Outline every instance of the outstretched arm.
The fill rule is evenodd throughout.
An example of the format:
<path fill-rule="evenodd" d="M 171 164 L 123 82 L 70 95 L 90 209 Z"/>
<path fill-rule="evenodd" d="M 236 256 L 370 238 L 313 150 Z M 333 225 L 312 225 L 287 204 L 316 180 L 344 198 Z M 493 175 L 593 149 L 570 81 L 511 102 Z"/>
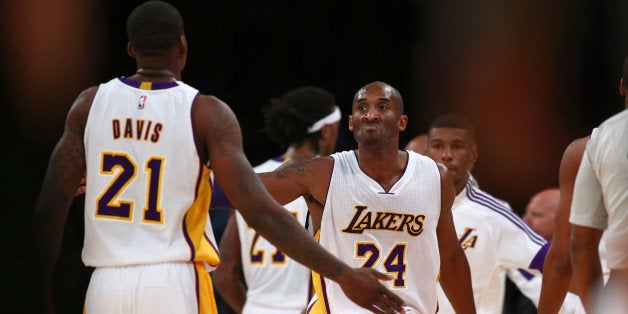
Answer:
<path fill-rule="evenodd" d="M 216 289 L 234 311 L 241 313 L 246 300 L 246 291 L 243 274 L 242 263 L 240 248 L 240 241 L 238 233 L 235 210 L 231 210 L 230 216 L 220 243 L 221 262 L 220 265 L 212 274 Z"/>
<path fill-rule="evenodd" d="M 440 256 L 441 269 L 440 278 L 441 286 L 456 313 L 475 313 L 475 307 L 472 288 L 470 271 L 467 259 L 459 243 L 454 226 L 451 209 L 455 195 L 455 190 L 452 179 L 448 172 L 443 166 L 439 165 L 441 176 L 441 212 L 437 229 L 437 233 Z"/>
<path fill-rule="evenodd" d="M 566 148 L 562 158 L 559 170 L 559 181 L 560 195 L 558 209 L 555 218 L 554 233 L 549 250 L 544 263 L 544 270 L 542 284 L 541 295 L 538 309 L 540 314 L 552 314 L 558 312 L 563 302 L 571 282 L 572 274 L 572 268 L 570 259 L 569 244 L 570 231 L 569 218 L 571 204 L 575 180 L 588 137 L 575 140 Z"/>
<path fill-rule="evenodd" d="M 397 295 L 383 286 L 378 280 L 386 277 L 377 277 L 374 272 L 367 270 L 359 270 L 350 268 L 321 247 L 294 218 L 269 195 L 243 153 L 240 128 L 235 116 L 228 106 L 214 97 L 198 95 L 195 101 L 192 114 L 195 134 L 198 138 L 197 147 L 201 156 L 209 157 L 216 178 L 233 204 L 252 228 L 287 255 L 324 276 L 339 283 L 349 298 L 358 305 L 377 313 L 392 313 L 401 311 L 403 302 Z M 376 305 L 385 306 L 386 310 L 379 310 Z"/>
<path fill-rule="evenodd" d="M 86 166 L 83 139 L 83 133 L 90 106 L 97 90 L 97 86 L 83 91 L 75 101 L 67 116 L 63 135 L 57 144 L 50 158 L 47 170 L 36 205 L 33 224 L 38 256 L 40 260 L 43 282 L 48 291 L 53 271 L 60 249 L 63 234 L 63 230 L 70 206 L 83 177 Z"/>

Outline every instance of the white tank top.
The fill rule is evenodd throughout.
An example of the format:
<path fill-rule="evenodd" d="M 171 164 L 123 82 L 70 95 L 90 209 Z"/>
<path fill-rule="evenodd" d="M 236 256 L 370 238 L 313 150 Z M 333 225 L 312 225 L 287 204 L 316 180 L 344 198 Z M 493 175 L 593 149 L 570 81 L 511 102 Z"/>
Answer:
<path fill-rule="evenodd" d="M 88 116 L 84 137 L 87 171 L 87 186 L 85 204 L 85 237 L 82 257 L 86 265 L 95 267 L 118 266 L 185 261 L 204 261 L 211 265 L 217 265 L 219 260 L 215 244 L 204 233 L 211 196 L 210 169 L 202 164 L 195 147 L 191 121 L 191 105 L 198 91 L 182 82 L 138 82 L 119 77 L 99 86 Z"/>
<path fill-rule="evenodd" d="M 437 308 L 436 285 L 440 268 L 440 261 L 436 231 L 441 209 L 441 187 L 440 174 L 435 162 L 426 157 L 409 151 L 408 163 L 404 173 L 388 192 L 359 168 L 357 157 L 353 151 L 332 154 L 334 165 L 322 219 L 319 240 L 320 244 L 351 267 L 371 267 L 383 273 L 391 275 L 395 279 L 382 283 L 403 298 L 409 308 L 407 313 L 435 313 Z M 313 281 L 316 293 L 315 299 L 310 304 L 309 313 L 367 313 L 369 312 L 351 302 L 344 294 L 339 285 L 314 273 Z"/>
<path fill-rule="evenodd" d="M 310 270 L 304 266 L 289 258 L 261 236 L 253 229 L 248 226 L 240 214 L 236 211 L 237 224 L 241 247 L 242 266 L 247 288 L 247 297 L 242 314 L 301 314 L 306 307 L 310 291 Z M 300 197 L 291 203 L 284 205 L 285 209 L 292 213 L 302 226 L 306 227 L 309 218 L 307 205 L 304 198 Z M 272 171 L 285 161 L 279 159 L 271 159 L 253 169 L 258 173 Z"/>

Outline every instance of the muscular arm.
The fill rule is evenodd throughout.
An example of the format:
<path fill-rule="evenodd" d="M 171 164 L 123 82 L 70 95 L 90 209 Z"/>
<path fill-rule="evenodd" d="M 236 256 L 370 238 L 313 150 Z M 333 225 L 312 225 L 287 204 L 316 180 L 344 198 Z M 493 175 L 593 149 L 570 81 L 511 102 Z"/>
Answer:
<path fill-rule="evenodd" d="M 216 289 L 234 311 L 241 313 L 246 300 L 246 289 L 243 276 L 242 263 L 240 248 L 240 241 L 238 233 L 235 211 L 231 209 L 231 214 L 220 243 L 221 261 L 220 266 L 212 273 L 212 277 L 215 282 Z"/>
<path fill-rule="evenodd" d="M 602 188 L 593 170 L 591 162 L 585 150 L 582 158 L 574 186 L 574 191 L 569 221 L 571 225 L 570 245 L 571 261 L 573 269 L 573 283 L 587 312 L 591 312 L 592 302 L 592 294 L 603 286 L 601 265 L 598 250 L 600 240 L 603 233 L 603 229 L 607 227 L 607 220 L 608 216 L 603 202 Z M 593 138 L 587 145 L 592 145 Z"/>
<path fill-rule="evenodd" d="M 393 311 L 401 311 L 402 300 L 378 282 L 374 272 L 367 270 L 356 270 L 350 268 L 321 247 L 294 218 L 269 195 L 243 153 L 240 127 L 232 111 L 222 102 L 214 97 L 198 95 L 195 101 L 192 114 L 197 146 L 201 155 L 209 158 L 216 177 L 229 199 L 242 215 L 248 225 L 286 254 L 298 262 L 326 277 L 339 283 L 349 298 L 357 304 L 377 313 L 393 313 Z M 376 309 L 375 304 L 384 304 L 387 310 L 381 311 Z"/>
<path fill-rule="evenodd" d="M 38 255 L 42 269 L 43 282 L 48 290 L 51 277 L 61 246 L 63 231 L 69 208 L 82 179 L 86 167 L 83 134 L 85 125 L 91 104 L 98 87 L 93 87 L 81 93 L 75 101 L 67 116 L 63 135 L 57 144 L 50 158 L 47 170 L 36 205 L 33 224 L 36 239 Z"/>
<path fill-rule="evenodd" d="M 441 266 L 440 281 L 442 288 L 453 307 L 456 313 L 475 313 L 475 306 L 473 296 L 470 272 L 469 266 L 465 255 L 459 243 L 454 226 L 451 210 L 455 194 L 455 190 L 451 176 L 444 167 L 439 167 L 441 172 L 441 184 L 442 188 L 441 197 L 441 212 L 437 229 L 438 244 L 440 253 L 440 260 Z"/>
<path fill-rule="evenodd" d="M 544 270 L 542 284 L 541 295 L 539 303 L 539 313 L 558 313 L 569 287 L 572 277 L 572 270 L 570 258 L 569 245 L 570 230 L 569 219 L 570 210 L 575 180 L 588 137 L 575 140 L 566 148 L 562 158 L 559 170 L 559 185 L 560 191 L 559 206 L 555 217 L 554 234 L 550 247 L 544 263 Z"/>
<path fill-rule="evenodd" d="M 600 290 L 603 286 L 601 266 L 598 248 L 601 237 L 604 231 L 584 226 L 580 226 L 571 224 L 571 241 L 570 246 L 572 263 L 577 271 L 574 273 L 574 281 L 575 287 L 587 312 L 592 312 L 592 303 L 593 293 Z"/>

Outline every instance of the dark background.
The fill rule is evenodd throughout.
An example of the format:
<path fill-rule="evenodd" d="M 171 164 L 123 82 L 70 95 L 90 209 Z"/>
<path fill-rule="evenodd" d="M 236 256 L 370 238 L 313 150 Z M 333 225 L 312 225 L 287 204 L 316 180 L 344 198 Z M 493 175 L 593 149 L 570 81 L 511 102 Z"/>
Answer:
<path fill-rule="evenodd" d="M 628 45 L 628 1 L 513 0 L 509 1 L 376 1 L 354 1 L 173 1 L 183 14 L 190 53 L 183 80 L 204 93 L 216 95 L 232 107 L 242 126 L 245 152 L 254 165 L 282 151 L 261 132 L 260 108 L 270 99 L 303 84 L 319 85 L 335 94 L 344 116 L 348 115 L 353 94 L 362 86 L 374 80 L 386 81 L 401 91 L 410 123 L 407 131 L 402 134 L 402 146 L 413 136 L 426 130 L 436 116 L 454 111 L 468 116 L 477 127 L 480 158 L 473 172 L 485 191 L 510 202 L 520 214 L 535 191 L 557 185 L 558 166 L 564 149 L 573 139 L 587 135 L 593 127 L 624 107 L 618 90 L 621 67 Z M 126 53 L 125 18 L 140 1 L 81 1 L 77 0 L 41 1 L 4 1 L 0 4 L 2 35 L 0 57 L 2 68 L 0 132 L 4 135 L 0 143 L 2 174 L 2 263 L 2 312 L 35 312 L 38 308 L 33 297 L 37 287 L 32 249 L 30 221 L 49 155 L 63 130 L 64 117 L 79 91 L 118 76 L 133 74 L 134 62 Z M 338 143 L 339 151 L 357 147 L 344 123 Z"/>

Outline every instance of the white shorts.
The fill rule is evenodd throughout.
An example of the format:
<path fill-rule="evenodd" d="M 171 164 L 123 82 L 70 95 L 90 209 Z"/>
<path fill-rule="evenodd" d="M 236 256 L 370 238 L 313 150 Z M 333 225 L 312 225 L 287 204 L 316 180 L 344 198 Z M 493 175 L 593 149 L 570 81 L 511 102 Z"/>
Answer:
<path fill-rule="evenodd" d="M 87 314 L 132 313 L 142 314 L 163 313 L 217 313 L 210 277 L 202 263 L 195 264 L 184 262 L 117 267 L 108 267 L 96 268 L 92 275 L 86 295 L 85 308 Z"/>

